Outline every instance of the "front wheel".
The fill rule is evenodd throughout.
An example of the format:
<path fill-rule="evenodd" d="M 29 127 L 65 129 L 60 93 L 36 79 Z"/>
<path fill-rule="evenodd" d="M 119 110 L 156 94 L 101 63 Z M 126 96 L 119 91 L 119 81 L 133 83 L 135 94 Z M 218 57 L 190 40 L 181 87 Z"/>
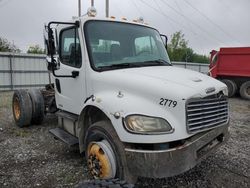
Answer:
<path fill-rule="evenodd" d="M 123 143 L 121 142 L 112 125 L 109 121 L 101 121 L 95 123 L 88 128 L 85 138 L 85 156 L 87 160 L 88 169 L 92 177 L 96 179 L 106 179 L 117 178 L 125 180 L 131 183 L 135 183 L 135 177 L 131 178 L 131 177 L 127 169 L 125 154 L 124 147 Z"/>

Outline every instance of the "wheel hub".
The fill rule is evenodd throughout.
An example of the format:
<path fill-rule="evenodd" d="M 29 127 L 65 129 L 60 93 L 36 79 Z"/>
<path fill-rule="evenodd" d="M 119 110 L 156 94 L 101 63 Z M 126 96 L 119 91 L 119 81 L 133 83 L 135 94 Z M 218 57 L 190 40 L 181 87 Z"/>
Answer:
<path fill-rule="evenodd" d="M 116 168 L 115 157 L 110 145 L 107 141 L 104 140 L 100 142 L 91 142 L 88 147 L 88 167 L 92 176 L 97 179 L 102 178 L 100 179 L 105 179 L 114 178 L 116 173 Z"/>
<path fill-rule="evenodd" d="M 100 161 L 97 157 L 96 159 L 96 156 L 91 154 L 88 159 L 88 166 L 93 177 L 94 176 L 96 178 L 101 176 L 102 173 L 101 168 Z"/>
<path fill-rule="evenodd" d="M 14 115 L 17 120 L 19 120 L 21 113 L 20 104 L 18 98 L 16 98 L 15 97 L 13 106 L 14 108 Z"/>

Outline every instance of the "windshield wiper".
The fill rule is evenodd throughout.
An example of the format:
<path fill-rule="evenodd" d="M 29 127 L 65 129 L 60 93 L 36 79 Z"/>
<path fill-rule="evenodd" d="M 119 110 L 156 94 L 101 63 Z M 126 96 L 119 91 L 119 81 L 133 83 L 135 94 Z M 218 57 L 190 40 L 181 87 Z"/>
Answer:
<path fill-rule="evenodd" d="M 99 66 L 98 69 L 103 70 L 110 70 L 115 69 L 128 68 L 137 67 L 154 66 L 173 66 L 170 63 L 164 60 L 160 59 L 156 60 L 154 60 L 139 62 L 127 63 L 113 64 L 105 66 Z"/>
<path fill-rule="evenodd" d="M 141 66 L 160 66 L 158 65 L 163 66 L 172 66 L 170 63 L 162 59 L 159 59 L 155 60 L 145 61 L 141 63 Z"/>
<path fill-rule="evenodd" d="M 97 68 L 102 69 L 109 69 L 124 68 L 137 67 L 141 67 L 136 63 L 121 63 L 119 64 L 113 64 L 105 66 L 100 66 Z"/>

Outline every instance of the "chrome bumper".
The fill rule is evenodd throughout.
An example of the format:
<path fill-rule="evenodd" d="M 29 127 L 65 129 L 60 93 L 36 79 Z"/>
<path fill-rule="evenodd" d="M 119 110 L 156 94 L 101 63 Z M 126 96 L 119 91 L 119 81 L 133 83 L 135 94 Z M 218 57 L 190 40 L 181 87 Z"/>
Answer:
<path fill-rule="evenodd" d="M 168 177 L 180 174 L 192 168 L 199 162 L 208 155 L 216 148 L 228 139 L 228 124 L 205 132 L 203 132 L 195 135 L 190 138 L 186 139 L 184 144 L 178 147 L 165 150 L 142 150 L 130 149 L 126 148 L 125 150 L 128 167 L 130 173 L 136 176 L 155 178 L 159 178 Z"/>

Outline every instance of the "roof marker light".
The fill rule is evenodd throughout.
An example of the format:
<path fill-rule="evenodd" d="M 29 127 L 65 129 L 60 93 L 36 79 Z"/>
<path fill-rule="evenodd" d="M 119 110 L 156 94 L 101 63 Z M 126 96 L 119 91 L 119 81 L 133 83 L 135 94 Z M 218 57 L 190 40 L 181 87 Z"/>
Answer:
<path fill-rule="evenodd" d="M 87 15 L 90 17 L 95 17 L 97 15 L 97 11 L 95 7 L 94 8 L 93 6 L 89 8 L 87 12 Z"/>
<path fill-rule="evenodd" d="M 143 24 L 144 22 L 144 21 L 143 17 L 139 17 L 137 20 L 137 22 Z"/>

